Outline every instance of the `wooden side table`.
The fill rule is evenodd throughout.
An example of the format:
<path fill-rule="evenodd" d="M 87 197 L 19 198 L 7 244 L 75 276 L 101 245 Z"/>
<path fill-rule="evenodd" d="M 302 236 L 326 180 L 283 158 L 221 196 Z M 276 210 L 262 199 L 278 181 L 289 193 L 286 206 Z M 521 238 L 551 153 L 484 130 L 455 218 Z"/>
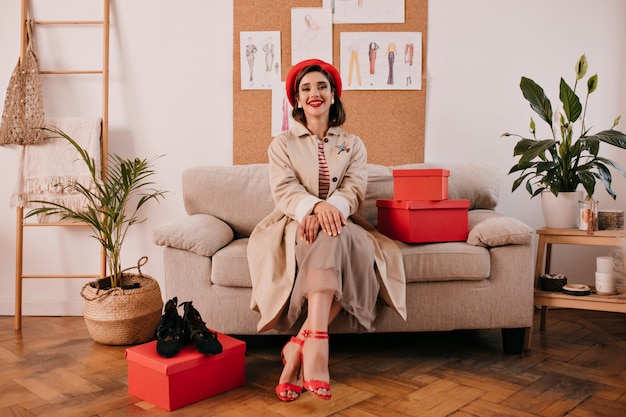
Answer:
<path fill-rule="evenodd" d="M 621 239 L 626 239 L 626 232 L 622 230 L 610 230 L 596 231 L 590 235 L 585 231 L 574 229 L 564 229 L 542 228 L 535 231 L 539 236 L 538 243 L 535 276 L 534 305 L 542 307 L 541 315 L 540 330 L 545 330 L 547 307 L 556 307 L 582 309 L 626 313 L 626 293 L 620 293 L 616 295 L 604 296 L 594 294 L 592 286 L 592 295 L 582 296 L 573 296 L 558 292 L 547 292 L 539 289 L 539 276 L 544 273 L 550 273 L 551 252 L 553 244 L 587 245 L 596 246 L 621 246 Z"/>

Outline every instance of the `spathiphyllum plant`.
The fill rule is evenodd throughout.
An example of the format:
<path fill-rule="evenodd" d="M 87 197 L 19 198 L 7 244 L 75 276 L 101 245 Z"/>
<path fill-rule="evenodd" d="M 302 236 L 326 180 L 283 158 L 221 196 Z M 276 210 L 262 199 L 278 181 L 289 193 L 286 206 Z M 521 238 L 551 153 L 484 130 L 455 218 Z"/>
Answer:
<path fill-rule="evenodd" d="M 548 124 L 551 138 L 538 138 L 534 118 L 530 118 L 530 138 L 506 132 L 501 136 L 515 136 L 520 138 L 514 149 L 514 156 L 519 158 L 518 162 L 510 169 L 509 174 L 519 173 L 519 177 L 513 183 L 512 192 L 525 182 L 525 188 L 533 198 L 545 190 L 549 190 L 556 196 L 561 192 L 574 192 L 581 183 L 588 198 L 592 198 L 597 180 L 602 182 L 607 192 L 614 200 L 617 196 L 612 188 L 611 166 L 625 177 L 626 173 L 616 162 L 598 155 L 601 142 L 603 142 L 626 150 L 626 134 L 613 129 L 618 125 L 621 116 L 616 117 L 611 128 L 592 134 L 585 118 L 589 97 L 598 87 L 598 74 L 589 77 L 586 82 L 586 92 L 583 105 L 576 92 L 579 83 L 587 74 L 588 64 L 586 57 L 582 55 L 575 65 L 575 79 L 573 88 L 562 78 L 560 79 L 559 94 L 561 109 L 553 112 L 552 104 L 545 94 L 543 89 L 531 79 L 522 76 L 520 85 L 523 95 L 540 118 Z"/>

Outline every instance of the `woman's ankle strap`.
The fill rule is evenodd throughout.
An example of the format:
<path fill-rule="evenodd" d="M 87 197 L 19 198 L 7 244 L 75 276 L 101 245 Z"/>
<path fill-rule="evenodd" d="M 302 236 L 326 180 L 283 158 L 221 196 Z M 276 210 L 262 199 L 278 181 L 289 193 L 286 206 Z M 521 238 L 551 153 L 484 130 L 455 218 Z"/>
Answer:
<path fill-rule="evenodd" d="M 305 338 L 313 338 L 326 339 L 330 336 L 329 335 L 328 331 L 318 331 L 304 330 L 303 334 Z"/>

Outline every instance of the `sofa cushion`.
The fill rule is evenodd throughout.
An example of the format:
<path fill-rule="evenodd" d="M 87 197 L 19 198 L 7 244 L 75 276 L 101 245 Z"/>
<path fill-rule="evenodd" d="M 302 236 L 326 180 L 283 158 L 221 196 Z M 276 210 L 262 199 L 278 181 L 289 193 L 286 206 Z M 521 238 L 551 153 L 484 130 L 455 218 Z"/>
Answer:
<path fill-rule="evenodd" d="M 451 242 L 420 245 L 397 242 L 403 255 L 407 283 L 443 281 L 471 281 L 484 280 L 490 276 L 490 256 L 488 250 L 482 247 L 469 245 L 464 242 Z M 248 238 L 237 239 L 217 252 L 212 258 L 212 267 L 211 280 L 213 284 L 229 287 L 240 287 L 251 288 L 246 249 Z"/>
<path fill-rule="evenodd" d="M 214 284 L 229 287 L 237 287 L 252 288 L 247 257 L 247 249 L 248 237 L 235 240 L 228 245 L 217 252 L 212 258 L 212 263 L 211 282 Z"/>
<path fill-rule="evenodd" d="M 376 200 L 383 199 L 393 199 L 393 180 L 391 170 L 385 166 L 372 164 L 368 164 L 368 182 L 366 192 L 366 198 L 362 206 L 359 210 L 359 214 L 365 218 L 369 223 L 375 226 L 377 225 L 378 210 L 376 206 Z"/>
<path fill-rule="evenodd" d="M 216 217 L 204 214 L 197 214 L 187 217 L 186 219 L 157 226 L 153 231 L 153 242 L 158 245 L 162 246 L 171 247 L 178 249 L 187 250 L 202 256 L 211 256 L 218 250 L 230 242 L 233 238 L 233 231 L 228 225 Z"/>
<path fill-rule="evenodd" d="M 490 255 L 488 250 L 482 247 L 469 245 L 464 242 L 452 242 L 421 244 L 410 244 L 397 242 L 402 252 L 407 283 L 422 282 L 453 281 L 474 281 L 486 279 L 490 276 Z"/>
<path fill-rule="evenodd" d="M 468 220 L 469 233 L 467 243 L 471 245 L 490 247 L 502 246 L 510 244 L 528 244 L 531 242 L 533 231 L 529 226 L 519 220 L 501 214 L 490 210 L 474 210 L 469 213 Z"/>
<path fill-rule="evenodd" d="M 198 214 L 210 214 L 226 222 L 233 230 L 236 237 L 248 237 L 255 226 L 273 210 L 274 202 L 270 191 L 269 178 L 269 164 L 248 164 L 229 166 L 202 166 L 189 168 L 182 173 L 184 207 L 189 215 Z"/>

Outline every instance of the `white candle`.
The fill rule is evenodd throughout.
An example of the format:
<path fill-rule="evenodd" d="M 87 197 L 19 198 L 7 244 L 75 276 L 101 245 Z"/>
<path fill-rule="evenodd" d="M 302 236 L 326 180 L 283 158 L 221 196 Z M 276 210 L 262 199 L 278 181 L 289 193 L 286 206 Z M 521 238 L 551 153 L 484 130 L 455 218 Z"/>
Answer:
<path fill-rule="evenodd" d="M 615 292 L 616 288 L 616 281 L 614 275 L 611 273 L 595 272 L 595 285 L 597 293 L 611 293 Z"/>
<path fill-rule="evenodd" d="M 597 263 L 596 270 L 597 272 L 606 273 L 612 273 L 613 271 L 613 261 L 612 257 L 608 256 L 602 256 L 596 258 L 596 265 Z"/>

